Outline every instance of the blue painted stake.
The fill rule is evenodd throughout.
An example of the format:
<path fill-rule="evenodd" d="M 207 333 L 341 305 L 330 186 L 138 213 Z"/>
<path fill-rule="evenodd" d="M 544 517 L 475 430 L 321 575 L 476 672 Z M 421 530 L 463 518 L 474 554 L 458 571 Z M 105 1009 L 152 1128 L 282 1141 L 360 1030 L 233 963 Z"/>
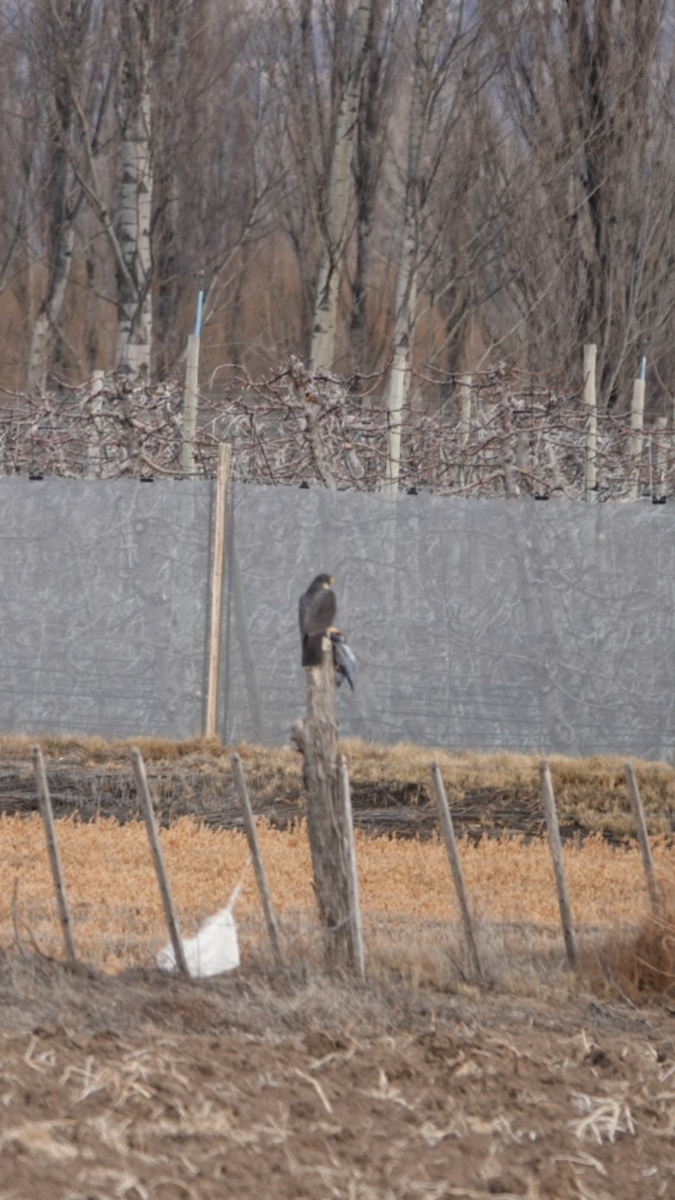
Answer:
<path fill-rule="evenodd" d="M 194 332 L 196 336 L 200 336 L 203 307 L 203 298 L 204 294 L 202 289 L 198 294 L 196 318 Z"/>

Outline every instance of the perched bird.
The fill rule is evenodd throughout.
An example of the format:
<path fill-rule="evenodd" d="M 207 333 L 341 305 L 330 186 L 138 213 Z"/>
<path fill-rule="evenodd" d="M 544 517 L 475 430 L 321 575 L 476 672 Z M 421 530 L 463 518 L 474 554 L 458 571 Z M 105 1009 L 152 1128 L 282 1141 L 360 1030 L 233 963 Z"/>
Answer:
<path fill-rule="evenodd" d="M 335 616 L 337 608 L 336 598 L 330 587 L 333 581 L 332 575 L 320 574 L 315 578 L 301 597 L 299 603 L 299 619 L 302 647 L 302 665 L 306 667 L 322 665 L 322 638 L 327 635 Z"/>
<path fill-rule="evenodd" d="M 329 631 L 329 635 L 332 646 L 333 661 L 336 677 L 336 685 L 339 687 L 345 678 L 348 682 L 353 692 L 356 674 L 356 659 L 351 649 L 348 645 L 345 635 L 333 626 Z"/>

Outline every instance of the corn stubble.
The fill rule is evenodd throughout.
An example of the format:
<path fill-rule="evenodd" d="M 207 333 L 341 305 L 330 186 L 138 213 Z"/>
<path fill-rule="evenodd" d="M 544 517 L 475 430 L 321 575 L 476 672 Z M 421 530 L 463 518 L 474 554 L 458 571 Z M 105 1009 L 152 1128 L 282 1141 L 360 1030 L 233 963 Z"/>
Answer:
<path fill-rule="evenodd" d="M 370 974 L 398 976 L 418 985 L 455 986 L 469 980 L 445 851 L 439 837 L 428 840 L 376 838 L 357 833 L 357 854 Z M 565 847 L 565 861 L 575 920 L 585 939 L 581 972 L 597 989 L 635 999 L 646 993 L 667 993 L 675 983 L 675 895 L 665 887 L 663 910 L 658 920 L 647 916 L 644 882 L 638 847 L 614 848 L 597 835 Z M 56 822 L 79 957 L 113 974 L 134 965 L 148 965 L 167 937 L 143 823 L 102 819 L 86 824 L 72 817 Z M 563 986 L 557 905 L 546 842 L 504 837 L 460 842 L 463 869 L 491 980 L 518 992 L 535 993 L 546 979 L 553 986 Z M 182 817 L 160 834 L 183 935 L 192 936 L 199 922 L 223 905 L 243 872 L 244 880 L 236 911 L 244 960 L 265 958 L 264 924 L 243 833 L 209 828 Z M 23 943 L 60 957 L 60 936 L 40 818 L 0 817 L 4 885 L 0 889 L 0 937 L 5 946 L 13 940 L 16 928 Z M 308 841 L 303 823 L 284 833 L 261 821 L 258 833 L 271 889 L 291 959 L 318 955 Z M 664 838 L 654 841 L 654 860 L 661 879 L 667 877 L 670 851 Z"/>

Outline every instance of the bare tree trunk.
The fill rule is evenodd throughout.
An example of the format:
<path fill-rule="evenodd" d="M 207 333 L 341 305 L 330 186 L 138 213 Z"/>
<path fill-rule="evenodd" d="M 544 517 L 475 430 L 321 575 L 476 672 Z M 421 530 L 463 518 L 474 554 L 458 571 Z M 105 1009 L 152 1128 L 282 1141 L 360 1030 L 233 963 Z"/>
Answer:
<path fill-rule="evenodd" d="M 367 358 L 367 319 L 366 302 L 371 255 L 371 248 L 375 207 L 384 151 L 383 105 L 384 91 L 384 55 L 379 43 L 385 9 L 384 0 L 372 0 L 365 58 L 364 78 L 356 136 L 355 194 L 356 212 L 356 241 L 354 274 L 351 293 L 350 336 L 352 369 L 366 371 L 371 368 Z"/>
<path fill-rule="evenodd" d="M 403 239 L 396 288 L 393 355 L 386 398 L 389 434 L 386 477 L 382 489 L 395 493 L 398 489 L 403 411 L 409 395 L 413 342 L 416 318 L 417 280 L 420 252 L 423 180 L 422 175 L 422 160 L 430 92 L 429 82 L 434 63 L 440 23 L 440 0 L 423 0 L 417 28 L 413 82 L 408 129 L 406 188 L 403 221 Z"/>
<path fill-rule="evenodd" d="M 334 359 L 340 270 L 344 256 L 351 187 L 351 162 L 358 115 L 361 83 L 365 61 L 373 0 L 359 0 L 356 16 L 351 50 L 336 121 L 330 181 L 327 191 L 326 210 L 320 220 L 323 243 L 319 266 L 312 339 L 311 360 L 315 368 L 332 369 Z"/>
<path fill-rule="evenodd" d="M 46 386 L 53 344 L 56 336 L 65 298 L 73 258 L 74 240 L 74 228 L 72 219 L 67 218 L 59 231 L 55 257 L 50 266 L 47 290 L 40 307 L 32 331 L 28 365 L 27 384 L 29 391 L 43 391 Z"/>
<path fill-rule="evenodd" d="M 75 120 L 75 103 L 71 88 L 71 74 L 80 75 L 85 52 L 82 42 L 88 19 L 88 0 L 81 0 L 57 13 L 47 4 L 37 7 L 34 15 L 37 52 L 35 62 L 41 72 L 39 85 L 44 86 L 49 109 L 48 138 L 45 157 L 46 179 L 45 191 L 47 235 L 46 240 L 47 279 L 44 292 L 32 330 L 27 369 L 27 386 L 30 391 L 45 389 L 55 343 L 58 337 L 72 265 L 75 241 L 75 222 L 82 203 L 83 192 L 74 180 L 69 161 L 69 151 Z"/>
<path fill-rule="evenodd" d="M 122 137 L 122 163 L 121 208 L 118 230 L 119 245 L 126 270 L 118 274 L 118 319 L 117 368 L 136 378 L 149 379 L 151 370 L 152 339 L 151 248 L 151 215 L 153 180 L 150 79 L 152 36 L 151 0 L 124 0 L 122 11 L 123 58 L 119 82 L 118 107 Z"/>

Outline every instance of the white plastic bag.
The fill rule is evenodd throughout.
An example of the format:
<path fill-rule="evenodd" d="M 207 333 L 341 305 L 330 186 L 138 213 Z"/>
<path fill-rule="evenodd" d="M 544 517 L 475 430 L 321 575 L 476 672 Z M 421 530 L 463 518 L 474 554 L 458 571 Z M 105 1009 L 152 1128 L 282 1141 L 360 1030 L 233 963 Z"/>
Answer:
<path fill-rule="evenodd" d="M 240 963 L 240 958 L 237 929 L 232 911 L 241 887 L 240 880 L 231 896 L 226 907 L 204 921 L 193 938 L 183 940 L 183 947 L 190 975 L 194 977 L 204 977 L 235 969 Z M 156 957 L 156 964 L 161 969 L 170 971 L 176 968 L 175 952 L 170 941 L 159 952 Z"/>

